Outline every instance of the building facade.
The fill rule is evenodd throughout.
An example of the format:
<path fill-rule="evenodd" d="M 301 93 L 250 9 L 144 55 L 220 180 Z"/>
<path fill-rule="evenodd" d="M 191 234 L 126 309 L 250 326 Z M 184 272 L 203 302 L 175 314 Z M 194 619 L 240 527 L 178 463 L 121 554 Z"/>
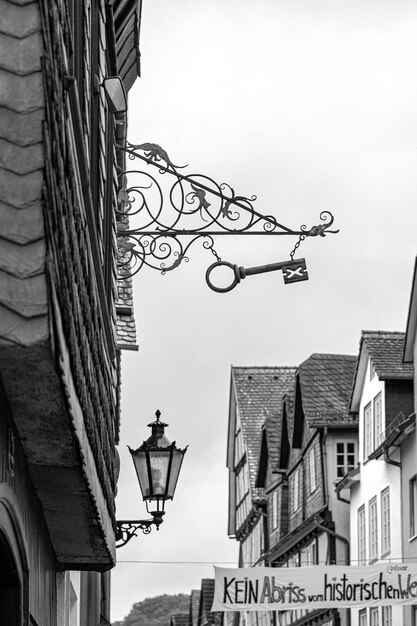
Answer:
<path fill-rule="evenodd" d="M 293 397 L 287 397 L 283 403 L 281 416 L 277 423 L 278 435 L 278 452 L 271 468 L 265 475 L 277 474 L 277 479 L 269 484 L 265 481 L 265 488 L 270 492 L 268 513 L 269 547 L 264 563 L 271 567 L 295 567 L 337 563 L 344 564 L 349 562 L 349 538 L 348 505 L 336 499 L 333 486 L 337 476 L 355 463 L 357 440 L 357 416 L 349 411 L 350 392 L 356 361 L 354 356 L 342 355 L 314 354 L 299 366 L 295 381 Z M 347 624 L 346 611 L 324 610 L 316 611 L 294 610 L 277 612 L 273 617 L 275 624 L 286 626 L 293 624 L 321 624 L 332 625 Z M 260 470 L 266 460 L 261 455 Z"/>
<path fill-rule="evenodd" d="M 353 565 L 365 565 L 381 561 L 397 563 L 404 560 L 404 535 L 403 519 L 410 520 L 409 505 L 409 492 L 416 469 L 414 438 L 407 439 L 414 431 L 413 365 L 403 363 L 404 333 L 376 331 L 364 331 L 361 338 L 358 365 L 353 386 L 351 408 L 359 415 L 359 466 L 338 485 L 338 492 L 343 494 L 343 490 L 350 489 L 351 561 Z M 410 607 L 405 608 L 388 606 L 352 610 L 352 626 L 385 626 L 410 624 Z M 406 536 L 407 543 L 411 538 L 407 527 Z"/>
<path fill-rule="evenodd" d="M 417 258 L 414 267 L 408 317 L 404 341 L 404 347 L 403 362 L 414 366 L 414 404 L 413 413 L 409 416 L 404 416 L 410 422 L 405 431 L 407 435 L 401 446 L 402 474 L 402 495 L 403 509 L 402 522 L 403 552 L 405 561 L 417 561 L 417 494 L 415 490 L 417 478 L 417 464 L 416 460 L 417 440 L 415 425 L 415 419 L 417 403 L 417 395 L 415 391 L 417 387 L 416 371 L 417 337 Z M 417 606 L 405 608 L 405 619 L 413 626 L 417 626 Z"/>
<path fill-rule="evenodd" d="M 0 0 L 0 59 L 0 238 L 0 534 L 0 623 L 10 626 L 83 626 L 110 623 L 109 571 L 115 564 L 115 498 L 118 467 L 117 445 L 119 428 L 120 350 L 136 348 L 130 284 L 118 281 L 116 241 L 119 175 L 124 159 L 121 149 L 126 133 L 126 115 L 110 113 L 103 88 L 104 77 L 119 75 L 127 92 L 139 73 L 139 48 L 140 2 L 89 0 L 82 2 L 58 0 L 15 1 Z"/>

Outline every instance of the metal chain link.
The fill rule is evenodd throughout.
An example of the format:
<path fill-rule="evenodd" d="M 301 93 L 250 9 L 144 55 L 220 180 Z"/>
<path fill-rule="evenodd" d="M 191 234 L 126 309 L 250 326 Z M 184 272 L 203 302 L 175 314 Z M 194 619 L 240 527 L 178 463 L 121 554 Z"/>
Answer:
<path fill-rule="evenodd" d="M 221 258 L 220 257 L 212 245 L 210 248 L 210 249 L 212 253 L 215 257 L 218 262 L 221 262 Z"/>
<path fill-rule="evenodd" d="M 301 243 L 307 237 L 305 236 L 307 235 L 304 234 L 300 235 L 298 240 L 295 245 L 293 250 L 290 253 L 290 257 L 292 261 L 293 259 L 293 258 L 297 249 L 298 249 Z"/>

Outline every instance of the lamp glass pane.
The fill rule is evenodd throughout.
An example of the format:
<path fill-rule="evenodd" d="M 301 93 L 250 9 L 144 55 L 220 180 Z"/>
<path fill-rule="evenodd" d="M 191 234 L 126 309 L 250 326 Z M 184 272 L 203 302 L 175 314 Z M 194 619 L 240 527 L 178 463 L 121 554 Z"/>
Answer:
<path fill-rule="evenodd" d="M 145 452 L 136 451 L 135 453 L 131 452 L 137 475 L 140 487 L 144 500 L 150 496 L 150 487 L 146 456 Z"/>
<path fill-rule="evenodd" d="M 149 452 L 150 460 L 152 479 L 152 496 L 164 496 L 166 491 L 167 477 L 171 452 L 168 450 L 153 450 Z"/>
<path fill-rule="evenodd" d="M 108 104 L 111 112 L 114 113 L 124 113 L 127 109 L 127 99 L 126 94 L 123 83 L 120 77 L 116 76 L 112 77 L 108 77 L 103 80 Z"/>
<path fill-rule="evenodd" d="M 171 469 L 170 477 L 167 492 L 167 499 L 172 499 L 174 495 L 179 474 L 184 456 L 184 452 L 178 450 L 174 450 L 173 453 Z"/>

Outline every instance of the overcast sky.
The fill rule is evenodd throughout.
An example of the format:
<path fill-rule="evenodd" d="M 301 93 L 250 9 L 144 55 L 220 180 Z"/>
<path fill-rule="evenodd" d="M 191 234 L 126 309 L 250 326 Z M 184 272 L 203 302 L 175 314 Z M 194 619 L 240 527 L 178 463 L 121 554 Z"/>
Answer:
<path fill-rule="evenodd" d="M 133 603 L 163 593 L 187 593 L 200 587 L 202 578 L 213 577 L 212 563 L 237 562 L 237 543 L 227 537 L 227 500 L 226 439 L 231 365 L 297 365 L 314 352 L 357 354 L 361 329 L 405 330 L 416 248 L 417 152 L 417 7 L 414 1 L 393 0 L 144 0 L 141 31 L 142 75 L 130 93 L 128 139 L 133 143 L 154 142 L 164 147 L 174 163 L 191 165 L 181 173 L 203 173 L 230 184 L 238 195 L 257 195 L 256 208 L 293 228 L 318 224 L 321 210 L 333 211 L 339 234 L 305 240 L 297 255 L 306 257 L 310 281 L 284 286 L 280 272 L 247 278 L 230 294 L 215 294 L 205 285 L 204 274 L 215 257 L 197 245 L 189 254 L 190 261 L 165 276 L 145 268 L 135 279 L 135 312 L 140 352 L 124 353 L 122 363 L 122 425 L 120 450 L 122 459 L 117 506 L 118 519 L 147 517 L 126 445 L 137 446 L 149 435 L 146 426 L 159 408 L 169 427 L 166 435 L 180 447 L 189 444 L 174 501 L 168 505 L 161 531 L 138 537 L 117 552 L 119 562 L 112 576 L 112 620 L 124 618 Z M 259 265 L 287 259 L 296 239 L 284 237 L 219 239 L 217 248 L 222 259 L 244 266 Z"/>

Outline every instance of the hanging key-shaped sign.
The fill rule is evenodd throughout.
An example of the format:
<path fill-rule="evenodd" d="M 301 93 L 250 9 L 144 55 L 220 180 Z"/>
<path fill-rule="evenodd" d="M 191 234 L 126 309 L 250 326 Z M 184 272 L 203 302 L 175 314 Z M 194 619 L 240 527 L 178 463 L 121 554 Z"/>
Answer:
<path fill-rule="evenodd" d="M 223 261 L 217 261 L 208 268 L 206 272 L 206 281 L 208 285 L 212 290 L 220 293 L 224 293 L 230 291 L 246 277 L 252 275 L 264 273 L 273 271 L 282 270 L 285 285 L 286 284 L 308 280 L 308 275 L 305 258 L 293 259 L 281 262 L 260 266 L 249 268 L 240 267 L 231 263 Z M 210 279 L 212 271 L 220 267 L 227 267 L 233 269 L 233 280 L 228 286 L 224 287 L 215 286 Z"/>

